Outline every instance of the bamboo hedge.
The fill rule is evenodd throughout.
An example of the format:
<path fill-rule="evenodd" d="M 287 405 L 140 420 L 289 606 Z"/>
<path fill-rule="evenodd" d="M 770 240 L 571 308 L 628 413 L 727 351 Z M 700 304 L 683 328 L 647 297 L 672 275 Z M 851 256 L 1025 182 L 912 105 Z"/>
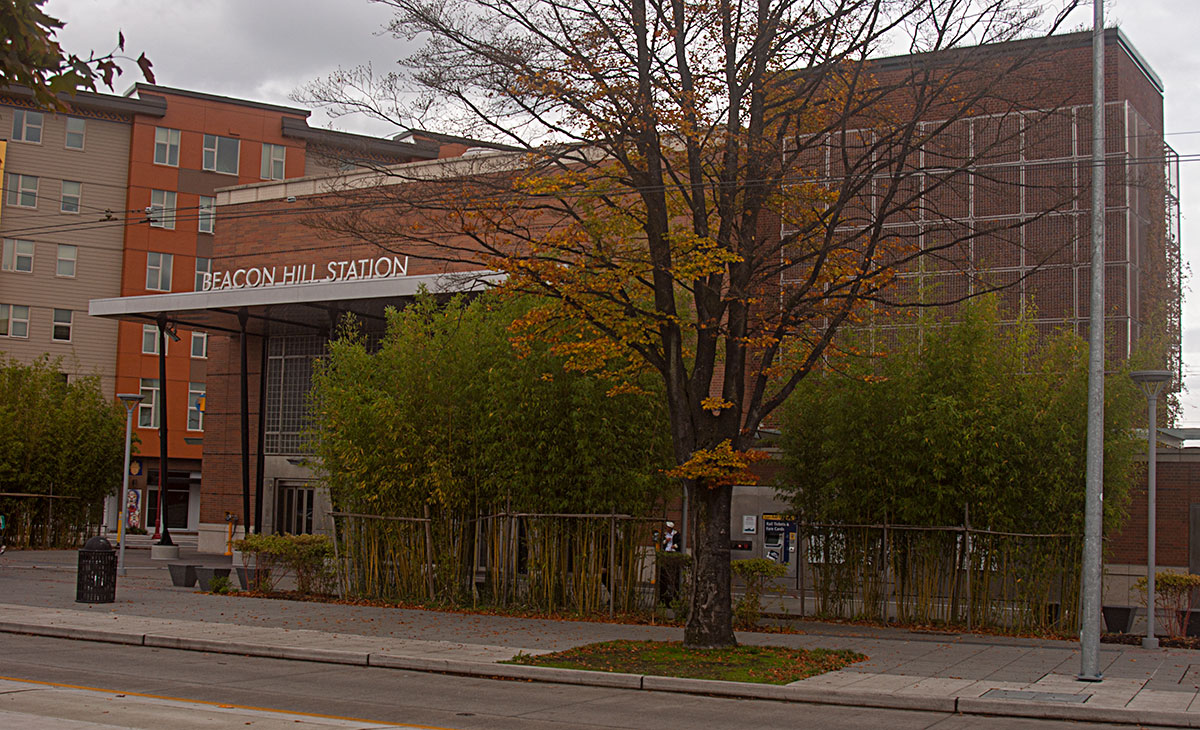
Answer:
<path fill-rule="evenodd" d="M 656 568 L 653 530 L 663 519 L 621 515 L 502 513 L 466 519 L 443 516 L 402 517 L 333 512 L 334 538 L 339 587 L 343 596 L 403 601 L 522 607 L 548 613 L 565 612 L 579 614 L 652 612 L 656 601 L 653 586 Z"/>

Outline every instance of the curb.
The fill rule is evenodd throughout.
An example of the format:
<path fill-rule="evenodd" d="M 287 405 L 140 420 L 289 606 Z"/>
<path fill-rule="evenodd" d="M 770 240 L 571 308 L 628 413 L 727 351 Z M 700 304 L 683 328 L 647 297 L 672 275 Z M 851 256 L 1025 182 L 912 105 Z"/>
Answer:
<path fill-rule="evenodd" d="M 0 633 L 9 633 L 191 651 L 232 654 L 299 661 L 373 667 L 477 677 L 529 681 L 623 689 L 814 704 L 836 705 L 977 715 L 1200 728 L 1200 713 L 1095 706 L 1028 703 L 980 698 L 937 696 L 719 681 L 502 664 L 471 661 L 299 647 L 61 626 L 0 621 Z"/>

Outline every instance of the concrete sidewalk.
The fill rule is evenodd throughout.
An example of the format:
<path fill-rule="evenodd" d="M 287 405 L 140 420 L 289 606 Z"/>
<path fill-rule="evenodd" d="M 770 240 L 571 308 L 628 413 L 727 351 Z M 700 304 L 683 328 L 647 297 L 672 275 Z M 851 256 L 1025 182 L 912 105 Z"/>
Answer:
<path fill-rule="evenodd" d="M 1200 728 L 1200 653 L 1184 650 L 1147 651 L 1137 647 L 1102 646 L 1103 682 L 1083 683 L 1073 678 L 1080 665 L 1076 643 L 1004 637 L 918 633 L 897 629 L 804 623 L 805 634 L 738 633 L 742 644 L 855 649 L 871 658 L 842 670 L 780 686 L 564 670 L 496 664 L 519 654 L 538 654 L 608 639 L 679 640 L 683 632 L 675 627 L 560 621 L 207 595 L 171 586 L 165 565 L 150 562 L 145 551 L 127 551 L 128 575 L 120 580 L 116 604 L 74 604 L 75 553 L 34 552 L 8 553 L 0 561 L 0 631 L 146 646 L 482 676 L 787 701 Z M 205 556 L 206 563 L 222 562 L 218 556 Z"/>

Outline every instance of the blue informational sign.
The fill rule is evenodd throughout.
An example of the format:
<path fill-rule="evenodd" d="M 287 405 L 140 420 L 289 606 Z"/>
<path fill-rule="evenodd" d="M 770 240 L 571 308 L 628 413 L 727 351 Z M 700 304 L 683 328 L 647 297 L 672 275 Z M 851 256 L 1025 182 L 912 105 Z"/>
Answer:
<path fill-rule="evenodd" d="M 791 563 L 791 557 L 797 543 L 797 527 L 795 521 L 778 514 L 763 514 L 764 545 L 764 557 L 785 565 Z"/>

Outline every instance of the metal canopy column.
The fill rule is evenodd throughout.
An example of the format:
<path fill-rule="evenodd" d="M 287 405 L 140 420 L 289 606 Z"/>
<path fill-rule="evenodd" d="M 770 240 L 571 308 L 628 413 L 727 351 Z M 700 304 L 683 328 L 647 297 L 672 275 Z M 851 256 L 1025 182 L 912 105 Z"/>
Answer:
<path fill-rule="evenodd" d="M 250 482 L 249 426 L 248 389 L 247 323 L 249 316 L 248 309 L 244 307 L 238 310 L 238 319 L 240 326 L 239 346 L 240 354 L 240 397 L 241 455 L 244 519 L 244 534 L 249 535 L 251 527 Z"/>
<path fill-rule="evenodd" d="M 166 505 L 168 477 L 168 426 L 166 357 L 167 347 L 166 343 L 167 319 L 166 315 L 160 313 L 157 318 L 158 335 L 159 397 L 161 401 L 159 405 L 159 419 L 160 457 L 158 503 L 158 523 L 161 538 L 158 544 L 164 546 L 174 546 L 168 527 Z"/>
<path fill-rule="evenodd" d="M 261 336 L 261 346 L 259 386 L 259 403 L 257 433 L 256 473 L 255 522 L 258 532 L 262 531 L 263 519 L 265 450 L 265 427 L 267 388 L 268 344 L 268 331 L 264 330 Z"/>

